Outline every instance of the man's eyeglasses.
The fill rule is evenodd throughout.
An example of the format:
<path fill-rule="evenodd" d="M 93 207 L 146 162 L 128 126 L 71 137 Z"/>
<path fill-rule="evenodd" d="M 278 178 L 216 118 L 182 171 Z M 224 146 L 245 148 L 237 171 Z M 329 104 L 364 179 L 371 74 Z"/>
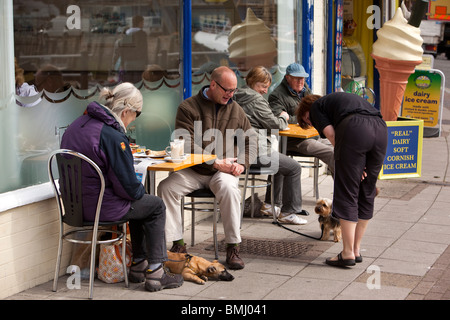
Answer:
<path fill-rule="evenodd" d="M 142 112 L 142 111 L 135 110 L 136 114 L 136 118 L 140 116 Z"/>
<path fill-rule="evenodd" d="M 233 89 L 227 89 L 225 88 L 216 81 L 215 81 L 216 83 L 225 93 L 230 94 L 234 94 L 237 90 L 237 88 Z"/>

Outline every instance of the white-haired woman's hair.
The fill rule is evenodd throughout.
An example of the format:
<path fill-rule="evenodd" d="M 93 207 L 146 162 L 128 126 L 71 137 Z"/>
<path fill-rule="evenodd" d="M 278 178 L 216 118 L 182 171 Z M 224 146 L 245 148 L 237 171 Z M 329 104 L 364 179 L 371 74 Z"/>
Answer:
<path fill-rule="evenodd" d="M 100 99 L 105 101 L 104 105 L 110 109 L 115 117 L 124 129 L 126 130 L 121 120 L 121 116 L 123 111 L 128 108 L 134 111 L 141 111 L 143 103 L 143 98 L 141 93 L 132 83 L 124 82 L 111 89 L 105 87 L 101 90 L 100 95 Z"/>

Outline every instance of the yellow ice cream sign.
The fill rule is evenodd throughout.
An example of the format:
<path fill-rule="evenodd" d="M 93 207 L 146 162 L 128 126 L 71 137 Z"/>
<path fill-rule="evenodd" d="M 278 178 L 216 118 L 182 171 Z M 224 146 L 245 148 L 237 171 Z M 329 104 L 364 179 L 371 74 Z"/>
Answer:
<path fill-rule="evenodd" d="M 414 74 L 409 77 L 404 96 L 402 110 L 402 116 L 407 118 L 420 119 L 424 121 L 424 126 L 433 127 L 438 124 L 440 106 L 441 102 L 441 83 L 442 79 L 440 74 L 429 71 L 416 70 Z"/>

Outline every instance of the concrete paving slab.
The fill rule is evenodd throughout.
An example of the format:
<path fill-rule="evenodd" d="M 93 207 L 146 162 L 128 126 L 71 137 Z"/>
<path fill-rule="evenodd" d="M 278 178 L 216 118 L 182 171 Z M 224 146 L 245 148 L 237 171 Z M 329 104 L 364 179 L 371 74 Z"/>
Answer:
<path fill-rule="evenodd" d="M 408 295 L 411 289 L 397 287 L 387 286 L 383 286 L 379 289 L 369 289 L 366 284 L 357 282 L 352 282 L 347 288 L 342 291 L 340 295 L 336 297 L 336 300 L 404 300 Z"/>
<path fill-rule="evenodd" d="M 275 300 L 281 299 L 286 300 L 315 300 L 332 299 L 345 289 L 348 283 L 345 281 L 326 279 L 306 278 L 299 275 L 289 280 L 278 288 L 274 290 L 268 295 L 267 294 L 266 299 Z"/>
<path fill-rule="evenodd" d="M 426 263 L 412 263 L 407 261 L 403 261 L 394 259 L 390 259 L 378 258 L 373 261 L 372 265 L 378 266 L 382 272 L 394 273 L 410 275 L 417 276 L 424 276 L 431 267 L 431 265 Z"/>
<path fill-rule="evenodd" d="M 290 277 L 283 275 L 278 275 L 255 272 L 245 269 L 235 273 L 234 272 L 235 279 L 231 282 L 217 282 L 197 294 L 194 298 L 201 298 L 225 300 L 260 300 L 264 298 L 272 291 L 287 281 Z"/>

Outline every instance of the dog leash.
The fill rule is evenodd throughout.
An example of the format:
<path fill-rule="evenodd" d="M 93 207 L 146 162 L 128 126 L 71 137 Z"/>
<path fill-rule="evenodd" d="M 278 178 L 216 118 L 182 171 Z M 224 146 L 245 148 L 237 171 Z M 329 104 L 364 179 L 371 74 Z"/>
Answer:
<path fill-rule="evenodd" d="M 277 220 L 273 220 L 272 224 L 277 225 L 287 230 L 300 235 L 306 237 L 316 240 L 321 240 L 321 239 L 323 235 L 323 230 L 324 232 L 323 224 L 321 228 L 321 233 L 320 237 L 317 238 L 310 235 L 304 234 L 297 231 L 291 229 L 283 225 L 278 221 Z"/>

